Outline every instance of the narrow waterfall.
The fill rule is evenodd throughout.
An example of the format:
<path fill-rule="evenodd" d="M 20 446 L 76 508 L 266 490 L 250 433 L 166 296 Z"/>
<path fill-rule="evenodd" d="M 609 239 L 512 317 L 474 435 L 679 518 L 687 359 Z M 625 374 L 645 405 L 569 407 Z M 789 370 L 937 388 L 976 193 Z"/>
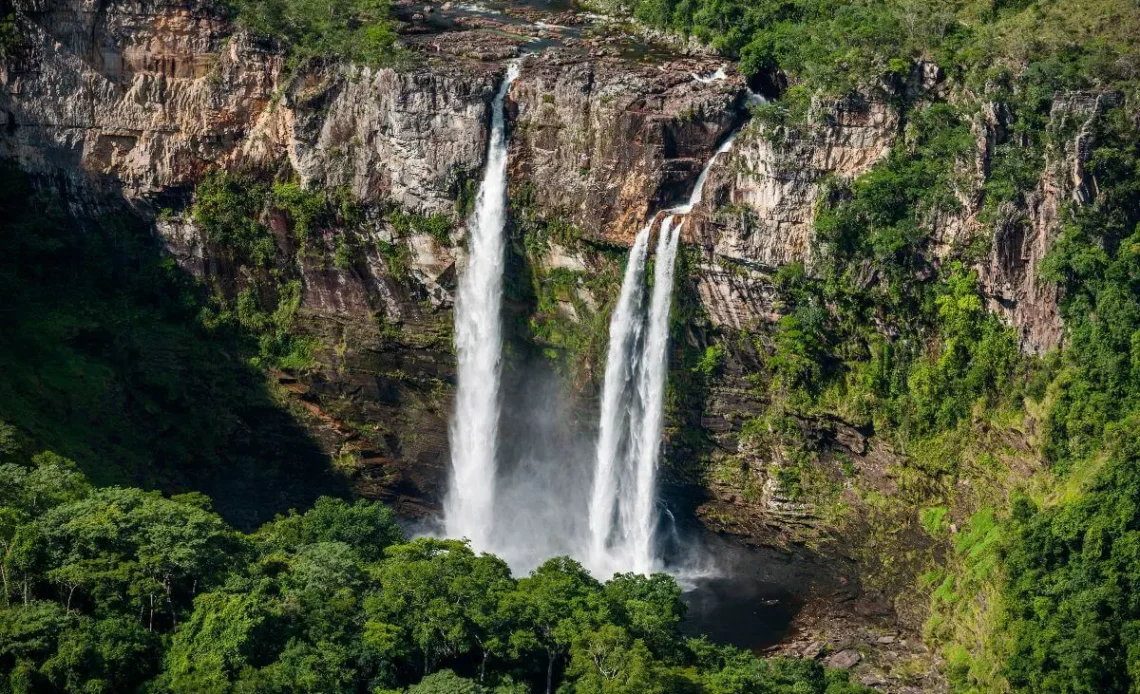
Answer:
<path fill-rule="evenodd" d="M 476 549 L 488 549 L 492 536 L 495 488 L 502 341 L 501 310 L 505 247 L 504 228 L 506 211 L 507 149 L 504 103 L 511 85 L 519 73 L 518 61 L 511 63 L 494 100 L 486 166 L 473 213 L 468 222 L 468 261 L 457 290 L 455 310 L 455 346 L 457 354 L 458 384 L 454 414 L 450 430 L 452 469 L 450 488 L 445 504 L 445 525 L 448 536 L 469 538 Z"/>
<path fill-rule="evenodd" d="M 641 403 L 641 419 L 635 471 L 635 483 L 633 489 L 633 517 L 628 520 L 630 540 L 627 550 L 632 570 L 639 573 L 649 573 L 657 569 L 654 549 L 656 470 L 664 417 L 664 391 L 667 372 L 667 349 L 676 253 L 679 245 L 680 227 L 676 217 L 669 215 L 662 224 L 656 249 L 653 292 L 649 308 L 647 337 L 644 344 L 638 393 Z"/>
<path fill-rule="evenodd" d="M 652 220 L 636 237 L 627 262 L 619 297 L 610 322 L 608 347 L 592 493 L 589 506 L 590 543 L 587 561 L 596 573 L 605 573 L 609 567 L 609 544 L 614 528 L 614 516 L 619 497 L 618 461 L 625 458 L 622 451 L 633 443 L 629 435 L 632 420 L 636 417 L 632 385 L 637 377 L 641 337 L 643 327 L 642 308 L 645 293 L 644 280 L 649 240 L 653 225 Z"/>
<path fill-rule="evenodd" d="M 704 186 L 715 160 L 732 146 L 735 132 L 721 145 L 702 171 L 687 203 L 668 210 L 660 226 L 655 255 L 653 290 L 647 310 L 644 305 L 646 260 L 649 238 L 659 217 L 655 217 L 637 236 L 630 253 L 619 298 L 611 323 L 590 509 L 590 545 L 586 560 L 590 570 L 602 577 L 618 571 L 649 573 L 660 568 L 655 545 L 656 513 L 656 474 L 664 422 L 664 394 L 668 368 L 668 337 L 675 264 L 684 219 L 702 199 Z"/>

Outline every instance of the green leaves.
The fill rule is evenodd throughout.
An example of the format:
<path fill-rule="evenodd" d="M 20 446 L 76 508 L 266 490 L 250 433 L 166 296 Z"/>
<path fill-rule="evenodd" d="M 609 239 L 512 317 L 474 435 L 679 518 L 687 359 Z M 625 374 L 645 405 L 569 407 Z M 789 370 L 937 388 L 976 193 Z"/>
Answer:
<path fill-rule="evenodd" d="M 280 551 L 295 551 L 304 546 L 320 542 L 340 542 L 350 546 L 364 562 L 378 561 L 386 548 L 402 540 L 402 534 L 390 509 L 377 503 L 361 500 L 351 504 L 341 499 L 322 497 L 302 515 L 293 511 L 263 526 L 256 535 L 259 542 Z"/>
<path fill-rule="evenodd" d="M 385 0 L 233 0 L 239 21 L 255 33 L 284 40 L 295 62 L 302 62 L 314 58 L 339 58 L 373 66 L 385 64 L 393 57 L 396 34 L 389 20 L 389 3 Z"/>
<path fill-rule="evenodd" d="M 506 616 L 499 604 L 514 586 L 508 567 L 500 559 L 487 555 L 476 556 L 466 544 L 456 541 L 421 538 L 407 544 L 390 547 L 373 573 L 381 587 L 380 593 L 370 598 L 365 608 L 369 618 L 368 629 L 376 635 L 377 643 L 392 653 L 399 653 L 386 642 L 392 632 L 403 631 L 414 646 L 426 675 L 443 658 L 480 649 L 484 664 L 489 656 L 504 650 L 508 633 Z"/>
<path fill-rule="evenodd" d="M 585 694 L 618 694 L 783 691 L 764 687 L 783 682 L 806 694 L 825 694 L 817 671 L 758 668 L 752 655 L 734 651 L 731 667 L 751 672 L 743 679 L 702 655 L 704 647 L 686 643 L 679 630 L 686 610 L 677 583 L 667 575 L 619 575 L 602 585 L 571 558 L 553 558 L 519 581 L 500 558 L 473 552 L 465 542 L 424 538 L 403 542 L 390 510 L 371 502 L 322 498 L 308 511 L 281 516 L 248 537 L 232 531 L 211 509 L 209 499 L 195 492 L 171 498 L 137 489 L 91 488 L 69 461 L 51 454 L 40 454 L 31 469 L 12 464 L 0 465 L 0 547 L 6 595 L 0 614 L 0 670 L 13 675 L 0 683 L 0 692 L 43 689 L 73 692 L 164 691 L 182 694 L 384 691 L 418 682 L 409 693 L 523 694 L 545 679 L 548 691 Z M 727 682 L 743 682 L 753 689 L 734 689 Z"/>
<path fill-rule="evenodd" d="M 214 170 L 208 172 L 197 188 L 191 215 L 194 221 L 204 232 L 208 241 L 222 248 L 231 249 L 238 261 L 248 262 L 256 266 L 269 266 L 276 260 L 277 250 L 271 231 L 259 220 L 267 192 L 265 187 L 244 176 Z"/>
<path fill-rule="evenodd" d="M 278 623 L 279 606 L 268 596 L 255 591 L 247 593 L 207 593 L 196 598 L 192 617 L 177 631 L 164 660 L 163 683 L 177 694 L 230 692 L 230 682 L 250 666 L 264 664 L 267 648 L 274 640 L 274 628 Z"/>
<path fill-rule="evenodd" d="M 108 488 L 96 490 L 85 499 L 49 510 L 38 523 L 52 570 L 46 576 L 67 592 L 69 609 L 77 598 L 93 602 L 94 611 L 110 610 L 145 611 L 148 629 L 174 627 L 196 591 L 220 580 L 226 569 L 229 553 L 235 544 L 233 532 L 214 514 L 197 507 L 179 504 L 160 495 L 135 489 Z"/>
<path fill-rule="evenodd" d="M 1007 544 L 1005 563 L 1009 577 L 1004 594 L 1013 640 L 1012 651 L 1006 663 L 1006 675 L 1016 690 L 1070 692 L 1093 691 L 1127 691 L 1134 674 L 1134 652 L 1126 640 L 1140 616 L 1136 592 L 1140 559 L 1140 514 L 1136 503 L 1138 479 L 1135 436 L 1129 444 L 1114 448 L 1098 482 L 1081 498 L 1064 506 L 1020 512 L 1013 527 L 1016 532 Z"/>

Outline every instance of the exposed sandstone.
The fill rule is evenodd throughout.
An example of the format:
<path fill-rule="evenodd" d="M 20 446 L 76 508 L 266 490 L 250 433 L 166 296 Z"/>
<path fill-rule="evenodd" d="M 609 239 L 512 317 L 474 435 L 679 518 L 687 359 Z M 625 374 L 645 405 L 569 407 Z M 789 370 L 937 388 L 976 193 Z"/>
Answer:
<path fill-rule="evenodd" d="M 1005 315 L 1017 331 L 1023 350 L 1040 353 L 1060 344 L 1063 336 L 1063 327 L 1058 308 L 1059 293 L 1056 287 L 1040 280 L 1040 265 L 1060 231 L 1066 206 L 1086 204 L 1094 194 L 1084 170 L 1094 143 L 1094 121 L 1109 107 L 1118 103 L 1119 95 L 1098 93 L 1060 94 L 1054 101 L 1050 114 L 1049 134 L 1053 143 L 1047 150 L 1044 170 L 1036 188 L 1026 196 L 1024 208 L 1008 205 L 1000 209 L 994 226 L 991 250 L 980 266 L 980 275 L 990 309 Z M 997 125 L 988 132 L 991 139 L 999 136 Z"/>
<path fill-rule="evenodd" d="M 702 64 L 690 61 L 663 65 L 644 65 L 608 58 L 596 59 L 559 50 L 527 63 L 511 95 L 518 108 L 512 165 L 513 181 L 534 185 L 540 205 L 553 214 L 563 214 L 591 235 L 627 245 L 655 210 L 684 201 L 714 149 L 740 118 L 737 108 L 744 87 L 740 76 L 707 84 L 693 78 L 692 71 L 702 69 Z"/>
<path fill-rule="evenodd" d="M 745 127 L 730 150 L 716 162 L 707 182 L 704 199 L 684 229 L 686 239 L 700 246 L 710 258 L 699 279 L 699 290 L 715 324 L 740 328 L 776 317 L 769 276 L 777 267 L 800 262 L 810 271 L 819 248 L 813 236 L 814 211 L 825 179 L 835 176 L 849 181 L 867 170 L 887 154 L 898 132 L 898 114 L 883 101 L 851 99 L 828 104 L 816 104 L 807 123 L 795 127 L 775 126 L 755 121 Z"/>

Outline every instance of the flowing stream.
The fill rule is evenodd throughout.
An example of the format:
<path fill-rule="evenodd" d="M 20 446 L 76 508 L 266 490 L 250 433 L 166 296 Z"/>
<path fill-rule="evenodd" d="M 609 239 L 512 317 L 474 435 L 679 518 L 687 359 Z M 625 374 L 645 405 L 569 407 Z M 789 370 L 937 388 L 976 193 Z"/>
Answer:
<path fill-rule="evenodd" d="M 457 355 L 458 383 L 454 415 L 451 425 L 452 475 L 450 489 L 445 505 L 446 533 L 453 537 L 468 537 L 476 549 L 488 549 L 492 541 L 497 467 L 496 463 L 502 342 L 501 312 L 505 246 L 504 227 L 506 216 L 507 148 L 504 103 L 511 85 L 519 73 L 518 61 L 511 63 L 493 102 L 492 121 L 486 165 L 473 213 L 468 224 L 468 261 L 457 290 L 455 312 L 455 344 Z"/>

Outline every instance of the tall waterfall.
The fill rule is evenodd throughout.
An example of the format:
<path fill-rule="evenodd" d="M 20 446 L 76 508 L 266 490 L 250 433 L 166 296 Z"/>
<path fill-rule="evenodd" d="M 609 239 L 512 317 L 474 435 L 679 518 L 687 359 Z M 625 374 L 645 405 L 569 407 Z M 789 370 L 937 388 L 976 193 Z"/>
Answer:
<path fill-rule="evenodd" d="M 641 352 L 641 335 L 643 328 L 644 279 L 649 240 L 653 225 L 652 220 L 637 236 L 630 252 L 618 301 L 611 318 L 609 333 L 609 345 L 605 372 L 593 485 L 589 508 L 590 545 L 588 552 L 588 561 L 597 574 L 606 572 L 609 564 L 611 535 L 614 531 L 614 515 L 619 499 L 622 470 L 617 466 L 627 457 L 623 451 L 633 444 L 629 433 L 638 415 L 634 388 L 638 375 Z"/>
<path fill-rule="evenodd" d="M 504 111 L 504 103 L 511 85 L 519 73 L 519 62 L 512 62 L 494 100 L 486 166 L 473 213 L 468 222 L 468 263 L 458 285 L 455 309 L 455 344 L 457 355 L 458 383 L 455 408 L 450 430 L 452 461 L 451 485 L 445 504 L 446 533 L 451 537 L 468 537 L 476 549 L 487 549 L 492 539 L 499 409 L 500 371 L 502 347 L 501 311 L 505 245 L 507 142 Z"/>
<path fill-rule="evenodd" d="M 638 388 L 638 397 L 641 402 L 641 418 L 633 491 L 633 516 L 626 521 L 630 538 L 628 554 L 632 570 L 639 573 L 650 573 L 656 568 L 654 545 L 656 470 L 664 416 L 664 391 L 667 372 L 667 352 L 669 319 L 674 281 L 674 263 L 679 243 L 680 225 L 674 216 L 668 216 L 662 224 L 657 245 L 654 272 L 654 282 L 648 317 L 648 331 L 644 346 Z"/>
<path fill-rule="evenodd" d="M 701 173 L 687 203 L 668 210 L 660 224 L 655 255 L 653 289 L 647 310 L 644 305 L 646 254 L 657 216 L 636 236 L 623 279 L 619 301 L 612 315 L 589 516 L 590 539 L 586 562 L 595 575 L 606 576 L 617 571 L 651 572 L 661 568 L 655 547 L 656 509 L 656 473 L 664 421 L 664 393 L 668 367 L 668 334 L 676 255 L 685 218 L 702 199 L 704 185 L 717 158 L 731 147 L 735 133 L 720 146 Z"/>

